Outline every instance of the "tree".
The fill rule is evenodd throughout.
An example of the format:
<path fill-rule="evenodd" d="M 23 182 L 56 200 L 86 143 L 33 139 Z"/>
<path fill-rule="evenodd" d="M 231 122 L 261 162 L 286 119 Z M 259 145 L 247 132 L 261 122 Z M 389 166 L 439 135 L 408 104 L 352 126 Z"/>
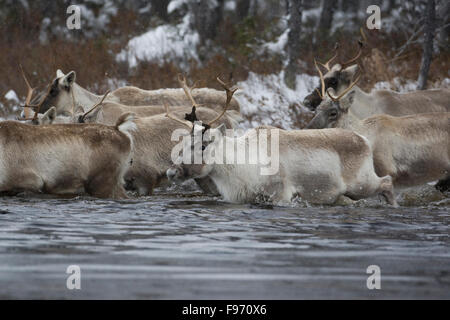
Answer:
<path fill-rule="evenodd" d="M 151 5 L 152 10 L 152 14 L 156 14 L 158 16 L 162 19 L 166 21 L 168 20 L 168 15 L 167 8 L 169 4 L 170 1 L 168 0 L 152 0 Z"/>
<path fill-rule="evenodd" d="M 241 21 L 248 16 L 250 9 L 250 0 L 241 0 L 237 1 L 236 9 L 236 13 L 238 17 L 238 21 Z"/>
<path fill-rule="evenodd" d="M 446 50 L 450 49 L 449 48 L 450 25 L 450 2 L 448 1 L 443 2 L 441 1 L 440 7 L 438 10 L 439 21 L 438 24 L 440 27 L 440 29 L 438 37 L 438 41 L 441 46 Z"/>
<path fill-rule="evenodd" d="M 322 8 L 321 12 L 317 29 L 316 38 L 316 42 L 317 44 L 318 40 L 323 38 L 329 35 L 330 30 L 333 18 L 334 12 L 336 8 L 337 4 L 337 0 L 322 0 Z"/>
<path fill-rule="evenodd" d="M 342 0 L 341 3 L 341 10 L 345 12 L 358 12 L 360 4 L 360 0 Z"/>
<path fill-rule="evenodd" d="M 193 23 L 194 27 L 199 34 L 201 43 L 205 43 L 205 41 L 214 39 L 217 34 L 217 30 L 220 23 L 222 21 L 224 0 L 191 0 L 189 3 L 190 10 L 193 14 L 194 19 Z"/>
<path fill-rule="evenodd" d="M 426 89 L 428 75 L 433 53 L 433 42 L 435 34 L 436 25 L 435 22 L 436 18 L 435 9 L 435 0 L 428 0 L 426 8 L 425 27 L 423 46 L 423 53 L 422 58 L 421 65 L 418 78 L 418 85 L 417 87 L 420 91 Z"/>
<path fill-rule="evenodd" d="M 300 38 L 301 32 L 302 10 L 302 0 L 289 0 L 289 14 L 288 29 L 289 27 L 288 36 L 287 47 L 288 63 L 286 68 L 284 80 L 287 86 L 294 89 L 296 84 L 295 81 L 296 75 L 299 70 L 298 60 L 300 56 L 301 52 L 301 47 Z"/>

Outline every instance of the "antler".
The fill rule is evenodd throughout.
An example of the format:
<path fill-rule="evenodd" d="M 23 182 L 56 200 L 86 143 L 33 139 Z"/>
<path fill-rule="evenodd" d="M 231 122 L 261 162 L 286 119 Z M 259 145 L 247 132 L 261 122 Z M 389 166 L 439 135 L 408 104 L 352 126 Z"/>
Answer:
<path fill-rule="evenodd" d="M 323 74 L 317 64 L 317 61 L 314 59 L 315 66 L 319 74 L 321 83 L 321 93 L 316 87 L 316 92 L 318 93 L 320 98 L 323 100 L 325 97 L 325 86 Z"/>
<path fill-rule="evenodd" d="M 110 90 L 108 90 L 103 96 L 100 102 L 96 104 L 88 111 L 83 114 L 80 119 L 81 121 L 82 122 L 83 122 L 86 116 L 102 104 L 105 99 L 110 92 Z"/>
<path fill-rule="evenodd" d="M 166 115 L 165 116 L 184 125 L 191 129 L 193 128 L 193 124 L 191 122 L 182 120 L 177 118 L 170 113 L 169 107 L 165 100 L 163 100 L 163 103 L 166 111 Z"/>
<path fill-rule="evenodd" d="M 361 74 L 359 74 L 355 81 L 352 82 L 347 89 L 343 92 L 337 97 L 335 97 L 331 94 L 330 94 L 329 90 L 327 90 L 327 94 L 330 98 L 333 101 L 337 101 L 339 100 L 346 94 L 354 87 L 361 77 Z"/>
<path fill-rule="evenodd" d="M 209 126 L 210 126 L 217 121 L 224 115 L 227 110 L 232 99 L 233 96 L 234 92 L 240 88 L 236 87 L 229 88 L 223 81 L 222 82 L 218 76 L 216 79 L 221 85 L 225 90 L 227 95 L 226 104 L 220 115 L 218 116 L 207 124 Z"/>
<path fill-rule="evenodd" d="M 35 121 L 36 120 L 41 107 L 45 100 L 49 94 L 51 89 L 51 85 L 48 86 L 46 94 L 44 96 L 38 104 L 34 105 L 30 104 L 34 90 L 31 86 L 25 74 L 21 65 L 20 63 L 19 67 L 27 86 L 27 97 L 25 103 L 24 108 L 29 108 L 33 109 L 35 115 L 31 118 L 26 117 L 24 118 L 20 118 L 17 120 L 24 121 L 31 120 Z"/>
<path fill-rule="evenodd" d="M 339 48 L 339 44 L 338 41 L 335 45 L 334 49 L 335 53 L 325 64 L 319 62 L 319 64 L 320 64 L 329 71 L 331 70 L 330 63 L 337 57 Z"/>
<path fill-rule="evenodd" d="M 363 49 L 364 43 L 362 42 L 364 41 L 358 40 L 359 51 L 358 52 L 355 57 L 354 57 L 347 61 L 341 64 L 342 68 L 343 69 L 344 69 L 348 66 L 352 64 L 361 56 Z"/>
<path fill-rule="evenodd" d="M 187 84 L 186 79 L 182 74 L 178 74 L 178 80 L 186 95 L 190 100 L 192 104 L 192 106 L 198 107 L 192 95 L 192 90 L 196 87 L 197 83 L 196 81 L 192 87 L 189 87 Z"/>

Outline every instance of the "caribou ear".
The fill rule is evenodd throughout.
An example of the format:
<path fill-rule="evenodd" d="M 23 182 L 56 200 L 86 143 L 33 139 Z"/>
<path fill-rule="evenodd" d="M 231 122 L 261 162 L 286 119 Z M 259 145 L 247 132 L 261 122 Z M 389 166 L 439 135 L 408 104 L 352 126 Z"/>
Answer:
<path fill-rule="evenodd" d="M 56 72 L 56 76 L 57 78 L 61 78 L 65 76 L 65 75 L 59 68 Z"/>
<path fill-rule="evenodd" d="M 55 121 L 56 117 L 56 109 L 53 105 L 49 110 L 45 112 L 40 120 L 41 123 L 44 124 L 51 124 Z"/>
<path fill-rule="evenodd" d="M 355 91 L 351 91 L 348 93 L 340 100 L 339 107 L 342 111 L 347 112 L 353 103 L 354 99 Z"/>
<path fill-rule="evenodd" d="M 72 71 L 70 72 L 62 78 L 62 82 L 61 82 L 65 89 L 69 90 L 72 85 L 75 81 L 76 75 L 75 71 Z"/>
<path fill-rule="evenodd" d="M 348 67 L 341 71 L 341 76 L 346 80 L 350 82 L 351 82 L 356 73 L 358 69 L 358 65 L 356 64 L 355 64 Z"/>

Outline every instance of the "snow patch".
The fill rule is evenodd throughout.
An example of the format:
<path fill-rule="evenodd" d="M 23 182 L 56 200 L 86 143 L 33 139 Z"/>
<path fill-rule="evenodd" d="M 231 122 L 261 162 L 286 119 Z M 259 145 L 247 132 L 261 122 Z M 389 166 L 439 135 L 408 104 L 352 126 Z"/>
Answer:
<path fill-rule="evenodd" d="M 273 53 L 277 53 L 284 52 L 284 48 L 287 44 L 288 38 L 289 29 L 287 29 L 278 37 L 277 41 L 272 42 L 268 42 L 263 45 L 263 49 L 267 49 L 269 51 Z"/>
<path fill-rule="evenodd" d="M 237 10 L 236 9 L 236 2 L 232 0 L 233 1 L 226 1 L 224 6 L 224 10 L 231 11 Z"/>
<path fill-rule="evenodd" d="M 183 5 L 188 3 L 188 1 L 186 0 L 172 0 L 167 7 L 167 13 L 170 14 L 183 6 Z"/>
<path fill-rule="evenodd" d="M 294 91 L 284 84 L 284 70 L 278 74 L 266 75 L 259 75 L 254 73 L 250 73 L 247 80 L 236 83 L 240 90 L 234 95 L 240 104 L 242 114 L 247 120 L 243 123 L 243 127 L 248 128 L 254 127 L 260 125 L 272 125 L 287 129 L 291 129 L 296 128 L 296 114 L 309 111 L 300 104 L 306 95 L 313 90 L 319 81 L 318 77 L 305 74 L 296 75 L 296 87 Z"/>
<path fill-rule="evenodd" d="M 196 47 L 199 42 L 199 36 L 197 32 L 190 29 L 190 13 L 183 18 L 183 22 L 175 26 L 171 25 L 162 25 L 130 40 L 126 48 L 119 53 L 116 57 L 116 61 L 127 61 L 130 67 L 136 67 L 139 60 L 146 61 L 153 61 L 162 64 L 168 61 L 178 62 L 183 66 L 187 66 L 187 62 L 192 59 L 198 60 Z"/>
<path fill-rule="evenodd" d="M 19 103 L 19 99 L 17 95 L 14 90 L 10 89 L 12 90 L 10 90 L 6 93 L 4 97 L 5 97 L 5 99 L 15 102 Z"/>

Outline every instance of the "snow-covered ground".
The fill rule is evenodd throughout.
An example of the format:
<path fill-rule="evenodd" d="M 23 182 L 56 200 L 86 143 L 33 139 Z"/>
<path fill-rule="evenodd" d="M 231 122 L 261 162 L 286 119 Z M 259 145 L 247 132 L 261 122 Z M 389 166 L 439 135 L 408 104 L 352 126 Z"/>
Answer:
<path fill-rule="evenodd" d="M 191 14 L 186 14 L 180 24 L 176 25 L 165 24 L 157 27 L 137 37 L 131 39 L 128 43 L 127 47 L 122 50 L 116 57 L 117 61 L 127 61 L 130 68 L 137 67 L 138 60 L 155 62 L 161 64 L 165 62 L 174 62 L 187 66 L 188 61 L 192 59 L 198 60 L 197 52 L 196 48 L 199 41 L 199 36 L 197 32 L 191 30 L 190 25 Z"/>
<path fill-rule="evenodd" d="M 237 91 L 235 95 L 241 106 L 241 112 L 248 120 L 242 125 L 248 128 L 263 124 L 270 125 L 275 125 L 287 129 L 294 128 L 295 120 L 295 112 L 291 107 L 298 108 L 297 112 L 308 111 L 300 105 L 305 96 L 311 92 L 317 85 L 319 78 L 305 74 L 298 75 L 296 79 L 296 87 L 294 91 L 284 84 L 284 70 L 280 73 L 271 75 L 259 75 L 254 73 L 250 73 L 246 81 L 237 82 L 237 86 L 242 90 Z"/>

